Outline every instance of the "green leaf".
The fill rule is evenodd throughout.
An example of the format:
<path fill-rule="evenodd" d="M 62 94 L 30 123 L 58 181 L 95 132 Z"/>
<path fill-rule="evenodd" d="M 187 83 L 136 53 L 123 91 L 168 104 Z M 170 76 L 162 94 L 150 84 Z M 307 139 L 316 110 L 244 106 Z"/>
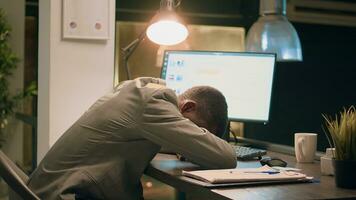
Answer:
<path fill-rule="evenodd" d="M 324 132 L 328 139 L 330 146 L 335 146 L 335 154 L 336 159 L 343 160 L 356 160 L 356 114 L 355 107 L 351 106 L 349 109 L 345 109 L 339 113 L 339 118 L 337 114 L 334 121 L 332 118 L 325 115 L 322 115 L 325 121 L 326 130 L 323 128 Z M 332 144 L 330 143 L 332 139 Z"/>

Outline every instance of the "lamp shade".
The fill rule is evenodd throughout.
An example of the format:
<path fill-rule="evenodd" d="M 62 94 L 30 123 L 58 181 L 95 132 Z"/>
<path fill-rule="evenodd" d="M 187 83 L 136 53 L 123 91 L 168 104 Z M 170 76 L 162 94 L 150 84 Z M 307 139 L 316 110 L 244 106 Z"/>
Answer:
<path fill-rule="evenodd" d="M 246 51 L 260 52 L 277 53 L 277 61 L 302 61 L 302 51 L 300 41 L 298 35 L 296 31 L 292 25 L 287 19 L 285 15 L 285 0 L 261 0 L 260 8 L 260 12 L 261 16 L 259 18 L 252 26 L 249 30 L 247 34 L 246 41 Z M 262 2 L 266 3 L 271 2 L 272 6 L 267 6 L 262 4 Z"/>
<path fill-rule="evenodd" d="M 161 11 L 157 13 L 157 14 L 151 21 L 146 31 L 146 34 L 149 39 L 155 43 L 159 44 L 160 45 L 174 45 L 182 42 L 186 39 L 188 35 L 188 31 L 186 26 L 185 26 L 180 18 L 176 15 L 174 11 Z"/>

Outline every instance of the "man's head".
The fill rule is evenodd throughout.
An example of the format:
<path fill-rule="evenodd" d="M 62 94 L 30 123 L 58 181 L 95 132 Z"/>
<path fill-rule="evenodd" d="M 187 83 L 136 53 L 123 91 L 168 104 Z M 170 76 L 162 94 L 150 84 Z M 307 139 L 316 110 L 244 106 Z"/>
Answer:
<path fill-rule="evenodd" d="M 222 137 L 226 130 L 227 124 L 227 105 L 226 100 L 222 93 L 216 89 L 208 86 L 198 86 L 189 89 L 179 96 L 179 109 L 183 116 L 189 119 L 196 124 L 201 127 L 205 128 L 218 137 Z"/>

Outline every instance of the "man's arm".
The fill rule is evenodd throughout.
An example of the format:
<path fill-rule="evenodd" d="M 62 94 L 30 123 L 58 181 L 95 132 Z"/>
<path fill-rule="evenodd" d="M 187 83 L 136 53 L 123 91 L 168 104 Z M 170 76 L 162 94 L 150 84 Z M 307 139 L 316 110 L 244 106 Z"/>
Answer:
<path fill-rule="evenodd" d="M 214 135 L 205 129 L 199 127 L 189 120 L 183 117 L 179 111 L 176 104 L 176 97 L 172 90 L 164 89 L 165 92 L 159 91 L 147 102 L 141 120 L 140 127 L 144 133 L 142 136 L 163 147 L 164 148 L 168 148 L 180 154 L 196 164 L 206 168 L 236 168 L 236 156 L 234 151 L 230 144 Z"/>

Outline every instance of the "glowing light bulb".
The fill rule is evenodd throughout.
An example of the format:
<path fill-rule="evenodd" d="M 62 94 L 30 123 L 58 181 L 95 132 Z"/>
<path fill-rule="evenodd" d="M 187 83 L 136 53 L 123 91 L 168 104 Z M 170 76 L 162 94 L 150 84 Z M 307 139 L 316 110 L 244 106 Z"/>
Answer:
<path fill-rule="evenodd" d="M 146 33 L 148 38 L 152 41 L 158 44 L 163 45 L 174 45 L 179 43 L 183 41 L 187 38 L 188 34 L 188 31 L 186 27 L 180 23 L 176 21 L 168 20 L 161 20 L 150 25 L 147 29 Z"/>

